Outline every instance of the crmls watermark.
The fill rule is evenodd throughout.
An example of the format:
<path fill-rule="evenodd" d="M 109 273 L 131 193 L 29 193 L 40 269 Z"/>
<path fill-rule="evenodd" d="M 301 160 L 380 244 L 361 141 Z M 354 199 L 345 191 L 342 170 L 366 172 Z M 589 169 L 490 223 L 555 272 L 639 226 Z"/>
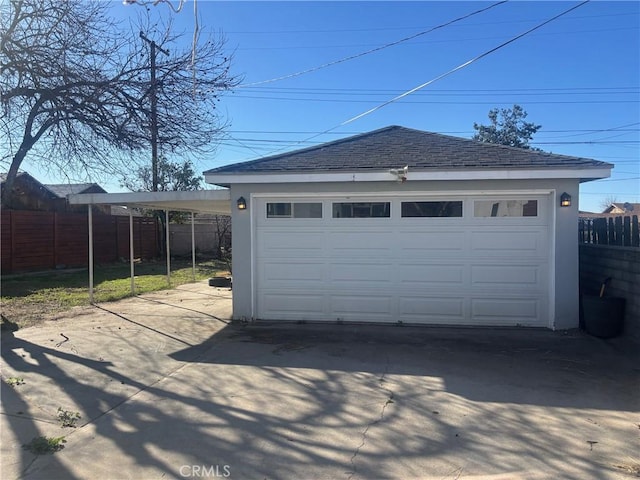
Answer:
<path fill-rule="evenodd" d="M 180 476 L 187 478 L 226 478 L 231 476 L 231 467 L 228 465 L 182 465 L 179 470 Z"/>

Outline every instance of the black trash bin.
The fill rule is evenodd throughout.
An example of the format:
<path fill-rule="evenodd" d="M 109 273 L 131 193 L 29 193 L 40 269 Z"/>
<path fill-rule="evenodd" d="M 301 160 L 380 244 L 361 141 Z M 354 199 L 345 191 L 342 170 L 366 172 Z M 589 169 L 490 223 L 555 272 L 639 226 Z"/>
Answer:
<path fill-rule="evenodd" d="M 625 299 L 618 297 L 604 297 L 588 295 L 582 295 L 582 325 L 587 333 L 600 338 L 612 338 L 621 334 L 623 330 L 625 309 Z"/>

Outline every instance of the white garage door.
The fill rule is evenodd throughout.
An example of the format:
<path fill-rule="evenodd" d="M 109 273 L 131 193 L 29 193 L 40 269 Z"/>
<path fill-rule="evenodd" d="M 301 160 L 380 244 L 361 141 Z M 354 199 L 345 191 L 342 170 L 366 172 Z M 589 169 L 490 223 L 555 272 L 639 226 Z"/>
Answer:
<path fill-rule="evenodd" d="M 549 201 L 546 195 L 496 196 L 337 198 L 310 199 L 300 198 L 257 198 L 254 210 L 256 256 L 254 260 L 255 309 L 257 318 L 272 320 L 369 322 L 463 325 L 504 325 L 549 326 Z"/>

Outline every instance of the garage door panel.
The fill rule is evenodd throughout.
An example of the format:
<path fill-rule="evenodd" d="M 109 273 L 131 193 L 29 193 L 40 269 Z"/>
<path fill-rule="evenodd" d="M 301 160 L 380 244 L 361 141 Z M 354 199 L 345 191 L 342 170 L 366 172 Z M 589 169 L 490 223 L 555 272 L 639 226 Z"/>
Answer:
<path fill-rule="evenodd" d="M 329 266 L 329 277 L 331 281 L 339 284 L 343 288 L 347 288 L 351 287 L 360 288 L 364 285 L 377 285 L 384 286 L 388 284 L 390 272 L 392 272 L 393 265 L 390 263 L 382 263 L 372 260 L 372 262 L 364 263 L 364 262 L 332 263 Z"/>
<path fill-rule="evenodd" d="M 330 296 L 330 304 L 332 308 L 332 312 L 336 318 L 345 320 L 352 319 L 359 319 L 362 321 L 375 321 L 376 319 L 390 321 L 391 317 L 392 296 L 376 295 L 337 294 Z"/>
<path fill-rule="evenodd" d="M 460 298 L 426 297 L 400 296 L 398 313 L 404 321 L 414 320 L 415 321 L 425 321 L 425 323 L 431 323 L 438 319 L 449 322 L 453 321 L 458 322 L 462 321 L 464 317 L 464 300 Z"/>
<path fill-rule="evenodd" d="M 312 231 L 300 232 L 288 231 L 284 232 L 280 231 L 262 231 L 260 241 L 258 248 L 258 254 L 261 258 L 280 257 L 311 257 L 321 255 L 325 245 L 324 232 L 319 231 Z"/>
<path fill-rule="evenodd" d="M 534 323 L 538 317 L 539 309 L 539 300 L 532 298 L 516 298 L 506 299 L 502 297 L 471 298 L 471 314 L 472 318 L 484 323 L 491 319 L 509 319 L 518 321 L 527 320 Z"/>
<path fill-rule="evenodd" d="M 393 232 L 386 231 L 363 229 L 355 232 L 343 231 L 329 232 L 326 242 L 331 256 L 338 257 L 382 257 L 389 254 L 389 252 L 392 248 L 394 235 Z"/>
<path fill-rule="evenodd" d="M 283 281 L 289 283 L 293 280 L 297 282 L 308 282 L 310 281 L 323 282 L 324 278 L 324 272 L 325 268 L 324 263 L 319 262 L 299 261 L 295 262 L 282 260 L 283 261 L 275 261 L 264 262 L 260 269 L 260 279 L 261 283 L 279 281 Z"/>
<path fill-rule="evenodd" d="M 281 291 L 277 292 L 263 293 L 259 299 L 259 307 L 260 311 L 265 312 L 264 318 L 273 319 L 294 319 L 298 320 L 315 319 L 321 319 L 325 317 L 324 310 L 324 295 L 320 294 L 315 295 L 306 293 Z"/>
<path fill-rule="evenodd" d="M 437 232 L 425 230 L 408 230 L 400 229 L 403 235 L 395 235 L 394 242 L 404 254 L 411 255 L 432 257 L 435 252 L 455 253 L 464 251 L 465 245 L 465 233 L 462 231 L 457 231 Z"/>
<path fill-rule="evenodd" d="M 523 265 L 473 265 L 471 268 L 471 282 L 473 287 L 479 287 L 492 288 L 496 287 L 505 288 L 529 288 L 541 286 L 541 282 L 540 267 L 536 265 Z"/>
<path fill-rule="evenodd" d="M 435 286 L 444 284 L 455 285 L 462 285 L 464 280 L 464 273 L 465 267 L 461 265 L 439 264 L 413 264 L 401 263 L 398 266 L 400 283 L 406 286 L 418 285 Z"/>
<path fill-rule="evenodd" d="M 471 234 L 471 252 L 476 255 L 507 257 L 516 255 L 527 256 L 536 256 L 541 254 L 546 244 L 546 235 L 540 231 L 517 231 L 495 230 L 474 230 Z"/>

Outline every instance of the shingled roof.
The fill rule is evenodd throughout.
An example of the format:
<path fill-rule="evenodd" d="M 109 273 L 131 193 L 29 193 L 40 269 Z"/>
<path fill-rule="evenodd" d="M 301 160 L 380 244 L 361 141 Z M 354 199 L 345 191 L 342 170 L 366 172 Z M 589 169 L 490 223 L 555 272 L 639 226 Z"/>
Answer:
<path fill-rule="evenodd" d="M 410 170 L 440 170 L 486 168 L 507 169 L 540 168 L 610 168 L 612 164 L 585 158 L 568 156 L 492 144 L 397 126 L 390 126 L 381 129 L 308 148 L 217 168 L 204 172 L 209 175 L 217 174 L 323 172 L 388 169 L 409 166 Z"/>
<path fill-rule="evenodd" d="M 93 193 L 107 193 L 101 186 L 95 183 L 82 183 L 80 184 L 47 184 L 45 185 L 49 190 L 53 192 L 57 195 L 62 198 L 66 198 L 70 194 Z"/>

